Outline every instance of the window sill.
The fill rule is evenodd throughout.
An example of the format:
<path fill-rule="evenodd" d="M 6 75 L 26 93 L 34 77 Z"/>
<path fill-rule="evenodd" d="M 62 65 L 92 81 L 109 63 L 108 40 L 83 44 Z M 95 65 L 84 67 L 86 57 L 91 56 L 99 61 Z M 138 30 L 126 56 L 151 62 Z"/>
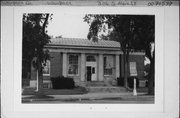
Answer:
<path fill-rule="evenodd" d="M 50 76 L 50 74 L 43 74 L 43 76 Z"/>
<path fill-rule="evenodd" d="M 112 75 L 103 75 L 106 76 L 114 76 Z"/>
<path fill-rule="evenodd" d="M 68 76 L 71 76 L 69 77 L 74 76 L 79 76 L 79 74 L 68 74 Z"/>

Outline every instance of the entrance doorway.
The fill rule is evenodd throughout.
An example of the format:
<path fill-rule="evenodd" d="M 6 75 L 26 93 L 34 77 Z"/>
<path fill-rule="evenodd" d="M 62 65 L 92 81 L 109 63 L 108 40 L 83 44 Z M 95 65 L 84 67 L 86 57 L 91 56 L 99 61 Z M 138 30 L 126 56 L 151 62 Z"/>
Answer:
<path fill-rule="evenodd" d="M 87 81 L 91 81 L 92 72 L 91 69 L 92 71 L 91 67 L 92 66 L 88 66 L 86 67 L 87 77 Z"/>
<path fill-rule="evenodd" d="M 97 81 L 97 71 L 96 67 L 97 69 L 96 56 L 89 55 L 91 56 L 87 56 L 86 59 L 86 77 L 87 81 Z"/>

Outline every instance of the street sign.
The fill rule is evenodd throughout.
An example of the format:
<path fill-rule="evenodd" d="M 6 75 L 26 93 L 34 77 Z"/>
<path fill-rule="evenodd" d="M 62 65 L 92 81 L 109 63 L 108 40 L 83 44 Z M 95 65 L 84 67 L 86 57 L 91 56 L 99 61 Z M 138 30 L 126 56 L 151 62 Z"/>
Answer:
<path fill-rule="evenodd" d="M 130 62 L 130 76 L 134 76 L 133 83 L 134 83 L 133 88 L 133 95 L 136 96 L 137 96 L 136 85 L 136 81 L 135 76 L 137 76 L 136 62 Z"/>
<path fill-rule="evenodd" d="M 137 75 L 136 62 L 130 62 L 130 76 L 137 76 Z"/>

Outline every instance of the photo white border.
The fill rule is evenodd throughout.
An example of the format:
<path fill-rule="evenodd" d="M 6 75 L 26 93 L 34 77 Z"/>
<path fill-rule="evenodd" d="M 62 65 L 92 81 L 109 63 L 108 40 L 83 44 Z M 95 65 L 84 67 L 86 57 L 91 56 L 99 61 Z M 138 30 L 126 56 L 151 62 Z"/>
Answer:
<path fill-rule="evenodd" d="M 15 110 L 40 110 L 49 110 L 49 109 L 53 111 L 58 109 L 58 110 L 62 111 L 63 110 L 67 111 L 71 110 L 74 111 L 91 110 L 98 110 L 103 111 L 108 109 L 113 111 L 119 109 L 119 111 L 163 111 L 163 57 L 163 21 L 162 23 L 164 16 L 163 9 L 161 8 L 157 9 L 140 7 L 138 8 L 127 8 L 111 7 L 107 8 L 105 7 L 101 8 L 97 7 L 41 7 L 43 8 L 35 7 L 31 8 L 25 7 L 25 10 L 22 6 L 21 8 L 17 8 L 15 9 L 14 18 L 14 25 L 15 33 L 14 38 L 15 36 L 14 49 L 14 77 L 15 82 L 14 85 L 15 89 L 14 93 Z M 21 69 L 22 55 L 21 57 L 22 43 L 22 30 L 22 17 L 23 13 L 54 13 L 58 11 L 63 11 L 60 13 L 65 14 L 118 14 L 122 14 L 147 15 L 147 14 L 151 15 L 155 15 L 155 50 L 156 48 L 155 55 L 156 60 L 155 65 L 155 69 L 156 71 L 155 78 L 159 78 L 155 80 L 155 104 L 55 104 L 57 105 L 51 104 L 33 104 L 29 105 L 25 104 L 21 104 L 21 88 L 20 83 L 21 83 L 19 78 L 21 78 Z M 159 62 L 157 63 L 156 64 L 158 58 Z M 18 39 L 20 40 L 15 40 Z"/>
<path fill-rule="evenodd" d="M 164 22 L 169 22 L 164 19 L 165 18 L 164 13 L 165 11 L 163 7 L 156 8 L 138 7 L 133 7 L 135 8 L 129 7 L 103 7 L 99 8 L 93 7 L 41 7 L 39 6 L 35 7 L 15 7 L 10 10 L 9 14 L 13 16 L 5 16 L 13 19 L 13 24 L 11 21 L 10 24 L 12 29 L 8 30 L 14 35 L 8 37 L 12 39 L 7 40 L 9 41 L 4 40 L 9 36 L 2 36 L 2 44 L 6 44 L 2 46 L 2 52 L 5 51 L 9 54 L 13 54 L 8 56 L 4 54 L 6 53 L 1 53 L 6 57 L 10 56 L 12 58 L 10 62 L 12 64 L 10 70 L 9 70 L 12 75 L 8 75 L 14 78 L 5 78 L 9 80 L 4 80 L 1 82 L 10 85 L 8 86 L 2 85 L 2 91 L 6 90 L 13 95 L 9 95 L 10 98 L 8 98 L 9 105 L 1 104 L 5 106 L 5 111 L 13 112 L 16 115 L 23 112 L 27 113 L 43 113 L 43 117 L 51 116 L 50 114 L 54 113 L 57 115 L 64 113 L 65 116 L 70 116 L 69 112 L 80 112 L 82 116 L 93 111 L 93 112 L 100 116 L 103 114 L 107 114 L 107 116 L 112 115 L 116 116 L 121 115 L 125 116 L 133 117 L 134 113 L 138 116 L 136 113 L 151 113 L 151 116 L 156 116 L 158 113 L 161 118 L 163 116 L 163 112 L 165 112 L 164 105 L 165 104 L 164 97 L 166 98 L 168 96 L 164 96 L 165 90 L 167 90 L 164 85 L 167 85 L 167 78 L 163 75 L 166 75 L 164 65 L 165 64 L 164 59 L 165 54 L 164 50 L 168 50 L 164 46 L 164 39 L 166 35 L 164 31 Z M 22 57 L 21 59 L 22 45 L 22 13 L 38 13 L 45 13 L 45 12 L 49 13 L 53 13 L 54 9 L 56 11 L 57 9 L 66 13 L 73 13 L 77 14 L 82 13 L 92 13 L 97 14 L 101 12 L 103 14 L 109 14 L 113 12 L 115 14 L 140 14 L 144 15 L 148 14 L 152 15 L 155 14 L 156 21 L 155 30 L 155 64 L 155 104 L 21 104 L 21 63 Z M 8 96 L 3 93 L 2 96 L 2 102 Z M 8 63 L 2 57 L 2 67 L 4 66 L 4 62 Z M 2 77 L 6 77 L 8 73 L 3 73 L 2 73 Z M 7 47 L 9 43 L 9 50 L 3 49 Z M 178 81 L 174 79 L 176 83 L 174 84 L 177 85 Z M 177 38 L 178 37 L 174 37 L 175 42 Z M 176 69 L 175 74 L 178 75 Z M 7 108 L 11 106 L 11 108 L 7 110 Z M 29 114 L 29 116 L 33 116 L 33 114 Z M 4 68 L 1 71 L 4 72 Z M 49 114 L 47 116 L 47 110 Z M 162 80 L 165 78 L 166 81 Z M 96 9 L 98 11 L 93 11 Z M 8 32 L 3 32 L 6 34 Z M 11 62 L 13 58 L 13 63 Z M 111 113 L 113 114 L 108 114 L 106 113 Z M 168 89 L 171 90 L 171 88 Z M 13 116 L 13 114 L 10 115 Z"/>

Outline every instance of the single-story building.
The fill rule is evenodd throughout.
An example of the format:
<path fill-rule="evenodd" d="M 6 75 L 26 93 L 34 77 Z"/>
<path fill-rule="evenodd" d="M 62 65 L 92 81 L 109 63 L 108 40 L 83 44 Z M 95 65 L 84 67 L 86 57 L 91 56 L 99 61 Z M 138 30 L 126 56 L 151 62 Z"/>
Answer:
<path fill-rule="evenodd" d="M 50 83 L 50 78 L 59 76 L 72 77 L 74 80 L 76 85 L 85 86 L 90 83 L 97 82 L 97 83 L 101 83 L 107 85 L 111 85 L 113 80 L 116 80 L 117 77 L 123 77 L 124 75 L 124 68 L 123 53 L 120 48 L 120 44 L 119 43 L 115 41 L 99 40 L 96 42 L 87 39 L 69 38 L 53 38 L 50 43 L 45 46 L 45 48 L 49 50 L 49 53 L 51 58 L 47 62 L 46 67 L 44 67 L 43 72 L 43 82 L 46 83 Z M 137 67 L 138 78 L 143 80 L 144 76 L 144 59 L 145 53 L 143 52 L 131 52 L 129 57 L 129 61 L 134 62 L 136 62 Z M 32 66 L 31 73 L 30 87 L 36 87 L 36 78 L 37 74 L 34 68 Z"/>

